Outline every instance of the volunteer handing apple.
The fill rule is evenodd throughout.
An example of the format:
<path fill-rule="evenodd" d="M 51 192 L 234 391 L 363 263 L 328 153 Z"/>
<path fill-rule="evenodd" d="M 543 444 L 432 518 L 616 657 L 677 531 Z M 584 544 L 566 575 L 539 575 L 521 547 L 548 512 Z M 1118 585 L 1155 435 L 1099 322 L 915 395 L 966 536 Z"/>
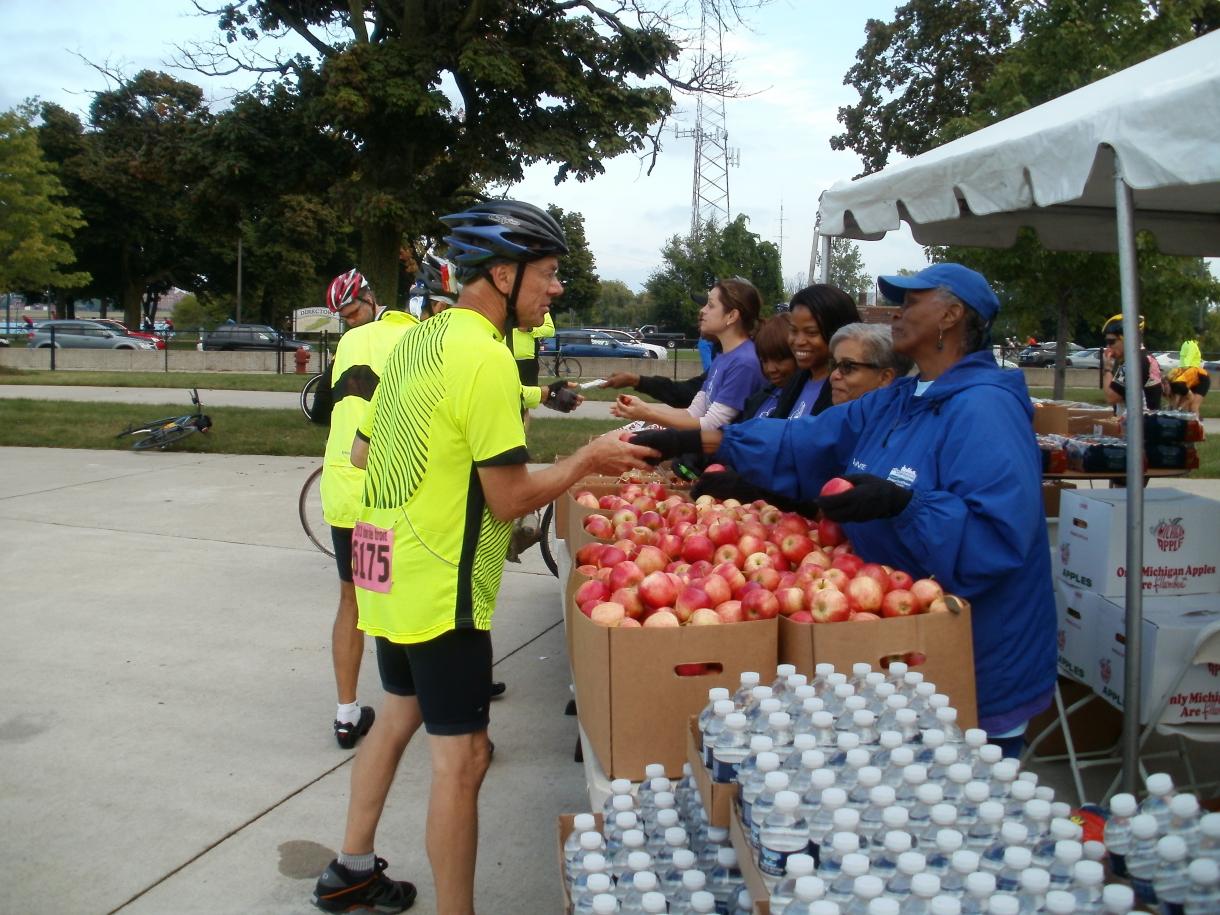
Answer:
<path fill-rule="evenodd" d="M 998 368 L 991 352 L 990 329 L 1000 305 L 984 277 L 961 265 L 941 263 L 912 276 L 880 277 L 880 292 L 902 306 L 892 326 L 894 350 L 914 360 L 919 372 L 817 416 L 790 421 L 756 420 L 701 434 L 665 430 L 676 442 L 649 431 L 632 438 L 668 456 L 700 445 L 751 483 L 799 501 L 816 501 L 828 517 L 842 519 L 847 534 L 862 559 L 902 569 L 919 578 L 932 578 L 973 605 L 973 641 L 980 727 L 1011 756 L 1020 752 L 1025 722 L 1050 703 L 1056 675 L 1055 616 L 1048 543 L 1041 505 L 1040 462 L 1031 429 L 1032 409 L 1022 375 Z M 821 485 L 839 475 L 852 482 L 852 490 L 821 498 Z"/>

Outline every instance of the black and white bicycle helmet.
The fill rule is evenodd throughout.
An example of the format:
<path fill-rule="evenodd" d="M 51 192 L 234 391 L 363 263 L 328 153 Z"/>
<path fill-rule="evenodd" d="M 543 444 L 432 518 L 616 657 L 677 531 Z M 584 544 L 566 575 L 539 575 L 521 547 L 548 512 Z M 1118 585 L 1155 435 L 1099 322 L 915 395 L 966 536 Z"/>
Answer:
<path fill-rule="evenodd" d="M 430 252 L 425 255 L 420 266 L 419 278 L 427 289 L 431 297 L 446 299 L 452 305 L 461 289 L 457 278 L 457 268 L 448 260 Z"/>

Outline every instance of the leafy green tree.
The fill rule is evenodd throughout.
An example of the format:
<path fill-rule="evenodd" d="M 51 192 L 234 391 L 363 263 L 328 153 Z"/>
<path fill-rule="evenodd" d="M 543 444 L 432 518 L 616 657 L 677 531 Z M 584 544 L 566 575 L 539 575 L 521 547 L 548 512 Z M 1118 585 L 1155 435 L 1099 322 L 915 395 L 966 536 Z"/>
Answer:
<path fill-rule="evenodd" d="M 858 245 L 846 238 L 832 238 L 830 249 L 831 257 L 829 271 L 829 283 L 847 292 L 858 301 L 861 295 L 867 294 L 874 284 L 873 278 L 867 271 Z"/>
<path fill-rule="evenodd" d="M 570 252 L 561 259 L 560 274 L 564 287 L 564 292 L 559 302 L 560 307 L 577 315 L 581 323 L 586 323 L 592 318 L 596 308 L 600 291 L 600 280 L 596 272 L 596 261 L 586 238 L 583 215 L 575 212 L 565 212 L 557 206 L 551 205 L 546 209 L 560 224 L 564 231 Z"/>
<path fill-rule="evenodd" d="M 765 314 L 770 314 L 775 304 L 784 300 L 784 285 L 781 273 L 779 252 L 776 245 L 749 231 L 747 215 L 740 214 L 723 229 L 709 220 L 697 236 L 673 236 L 662 249 L 663 265 L 649 277 L 645 287 L 652 300 L 653 321 L 668 330 L 692 333 L 697 323 L 698 307 L 690 298 L 691 293 L 705 290 L 719 277 L 741 276 L 749 280 L 760 290 Z"/>
<path fill-rule="evenodd" d="M 668 21 L 641 5 L 598 0 L 471 0 L 463 4 L 429 0 L 311 0 L 289 4 L 274 0 L 239 0 L 214 9 L 222 36 L 215 46 L 184 49 L 188 64 L 210 74 L 255 69 L 278 79 L 302 118 L 346 148 L 346 166 L 335 173 L 330 192 L 360 236 L 360 264 L 384 299 L 397 295 L 399 253 L 404 241 L 436 233 L 436 216 L 459 208 L 484 187 L 520 182 L 526 166 L 543 161 L 557 164 L 556 180 L 593 178 L 602 172 L 604 160 L 626 152 L 638 152 L 654 141 L 673 103 L 670 88 L 717 89 L 718 73 L 702 73 L 684 81 L 673 74 L 681 46 L 668 32 Z M 311 54 L 287 58 L 262 50 L 290 32 L 309 43 Z M 743 0 L 724 0 L 720 4 L 735 11 Z"/>
<path fill-rule="evenodd" d="M 66 192 L 57 175 L 54 166 L 48 163 L 38 143 L 36 130 L 31 126 L 32 110 L 27 107 L 0 113 L 0 291 L 33 290 L 41 291 L 49 287 L 69 288 L 83 286 L 90 277 L 83 271 L 68 271 L 76 259 L 71 244 L 73 233 L 83 225 L 79 210 L 63 202 Z"/>
<path fill-rule="evenodd" d="M 642 297 L 631 290 L 627 284 L 619 280 L 601 281 L 598 302 L 595 313 L 597 324 L 606 326 L 634 328 L 646 323 L 647 309 Z"/>

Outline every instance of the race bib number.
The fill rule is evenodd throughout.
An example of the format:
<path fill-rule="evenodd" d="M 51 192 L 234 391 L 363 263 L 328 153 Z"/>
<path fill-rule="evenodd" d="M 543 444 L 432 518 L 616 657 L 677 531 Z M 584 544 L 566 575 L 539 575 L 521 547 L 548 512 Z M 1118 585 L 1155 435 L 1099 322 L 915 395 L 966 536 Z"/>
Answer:
<path fill-rule="evenodd" d="M 380 593 L 389 593 L 391 588 L 394 530 L 380 528 L 366 522 L 359 522 L 354 526 L 352 542 L 352 562 L 353 582 L 357 587 Z"/>

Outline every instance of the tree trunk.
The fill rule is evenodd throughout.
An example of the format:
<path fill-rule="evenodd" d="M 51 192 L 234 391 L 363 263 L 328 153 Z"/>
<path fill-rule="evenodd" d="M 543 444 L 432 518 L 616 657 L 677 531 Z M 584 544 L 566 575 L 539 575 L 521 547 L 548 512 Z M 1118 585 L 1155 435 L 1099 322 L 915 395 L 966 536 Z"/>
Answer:
<path fill-rule="evenodd" d="M 141 324 L 141 305 L 144 285 L 138 277 L 133 276 L 129 247 L 124 241 L 120 248 L 120 273 L 121 281 L 119 305 L 123 313 L 123 322 L 130 328 L 139 328 Z"/>
<path fill-rule="evenodd" d="M 387 223 L 370 223 L 363 226 L 361 232 L 361 253 L 358 268 L 371 284 L 379 303 L 385 306 L 395 306 L 398 300 L 399 257 L 403 232 L 398 226 Z"/>
<path fill-rule="evenodd" d="M 1066 292 L 1061 291 L 1059 296 L 1056 337 L 1056 356 L 1054 366 L 1053 389 L 1053 397 L 1057 400 L 1064 400 L 1066 374 L 1067 338 L 1069 327 L 1069 299 Z"/>

